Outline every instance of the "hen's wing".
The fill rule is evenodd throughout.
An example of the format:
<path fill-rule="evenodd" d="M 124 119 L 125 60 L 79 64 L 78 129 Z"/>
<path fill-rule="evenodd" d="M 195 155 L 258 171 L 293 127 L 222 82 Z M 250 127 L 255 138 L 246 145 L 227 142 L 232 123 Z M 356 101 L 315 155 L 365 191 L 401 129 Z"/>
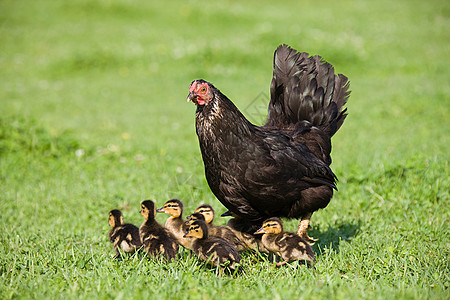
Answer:
<path fill-rule="evenodd" d="M 226 177 L 221 182 L 219 187 L 221 194 L 225 195 L 226 204 L 227 208 L 251 219 L 257 219 L 275 215 L 280 216 L 288 215 L 292 205 L 300 198 L 301 191 L 312 186 L 325 185 L 335 188 L 335 176 L 329 167 L 322 161 L 312 154 L 306 146 L 294 141 L 288 136 L 279 132 L 265 131 L 261 129 L 256 134 L 253 139 L 240 144 L 240 152 L 228 153 L 235 157 L 229 157 L 232 163 L 228 166 L 233 176 Z"/>

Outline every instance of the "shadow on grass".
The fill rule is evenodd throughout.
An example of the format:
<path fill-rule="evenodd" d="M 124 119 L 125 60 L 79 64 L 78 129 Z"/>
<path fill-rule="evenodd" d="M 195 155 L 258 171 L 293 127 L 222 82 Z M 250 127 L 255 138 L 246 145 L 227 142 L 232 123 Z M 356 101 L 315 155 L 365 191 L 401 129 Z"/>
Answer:
<path fill-rule="evenodd" d="M 361 223 L 360 221 L 355 222 L 341 222 L 334 225 L 330 225 L 326 230 L 310 230 L 310 234 L 314 237 L 320 239 L 313 247 L 317 255 L 321 255 L 325 249 L 331 249 L 338 253 L 341 241 L 350 241 L 359 234 Z"/>

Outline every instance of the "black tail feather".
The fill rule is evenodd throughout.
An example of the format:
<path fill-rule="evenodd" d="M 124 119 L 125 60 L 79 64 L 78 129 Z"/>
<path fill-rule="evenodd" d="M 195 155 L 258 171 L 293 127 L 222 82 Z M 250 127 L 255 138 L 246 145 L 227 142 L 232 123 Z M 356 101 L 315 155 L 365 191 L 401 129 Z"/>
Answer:
<path fill-rule="evenodd" d="M 306 52 L 300 53 L 286 45 L 280 45 L 274 53 L 273 77 L 271 87 L 271 99 L 269 105 L 269 113 L 268 120 L 265 126 L 275 127 L 285 129 L 294 129 L 303 126 L 315 126 L 324 129 L 330 137 L 339 129 L 346 117 L 346 110 L 344 106 L 349 96 L 349 80 L 342 74 L 335 75 L 334 68 L 331 64 L 324 62 L 320 56 L 310 56 Z"/>

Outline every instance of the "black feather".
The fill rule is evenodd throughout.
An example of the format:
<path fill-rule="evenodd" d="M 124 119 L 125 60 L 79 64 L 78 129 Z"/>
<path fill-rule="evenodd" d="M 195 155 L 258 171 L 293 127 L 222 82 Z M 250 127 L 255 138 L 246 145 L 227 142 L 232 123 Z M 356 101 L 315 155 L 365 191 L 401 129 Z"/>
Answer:
<path fill-rule="evenodd" d="M 256 227 L 265 219 L 272 216 L 282 217 L 299 218 L 327 206 L 336 188 L 336 177 L 330 168 L 331 138 L 342 124 L 346 116 L 345 104 L 349 95 L 349 84 L 346 76 L 334 74 L 334 69 L 330 64 L 323 62 L 320 56 L 310 56 L 306 53 L 300 53 L 286 45 L 280 45 L 275 52 L 273 64 L 273 75 L 270 92 L 271 96 L 268 109 L 268 120 L 262 128 L 251 124 L 231 101 L 210 83 L 208 85 L 214 97 L 205 105 L 198 105 L 196 116 L 196 128 L 205 167 L 205 175 L 212 192 L 233 213 L 241 217 L 236 223 L 236 228 L 249 232 Z"/>

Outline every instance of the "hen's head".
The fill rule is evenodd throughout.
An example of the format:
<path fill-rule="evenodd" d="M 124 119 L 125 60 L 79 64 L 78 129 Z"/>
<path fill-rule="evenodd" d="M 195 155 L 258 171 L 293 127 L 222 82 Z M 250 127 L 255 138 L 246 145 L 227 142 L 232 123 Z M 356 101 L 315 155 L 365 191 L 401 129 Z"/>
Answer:
<path fill-rule="evenodd" d="M 197 80 L 194 80 L 191 84 L 189 90 L 189 94 L 187 98 L 187 102 L 192 101 L 194 104 L 203 106 L 208 104 L 214 98 L 214 94 L 212 89 L 214 88 L 211 84 L 201 79 Z"/>

